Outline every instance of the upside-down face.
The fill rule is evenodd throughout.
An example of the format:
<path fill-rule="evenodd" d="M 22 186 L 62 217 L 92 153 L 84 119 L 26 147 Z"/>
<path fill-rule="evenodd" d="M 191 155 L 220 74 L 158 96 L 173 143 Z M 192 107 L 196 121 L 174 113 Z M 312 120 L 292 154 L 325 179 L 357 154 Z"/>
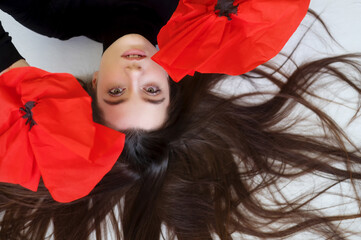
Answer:
<path fill-rule="evenodd" d="M 111 45 L 108 48 L 104 53 L 101 60 L 99 71 L 95 73 L 92 83 L 96 90 L 97 104 L 102 113 L 104 124 L 116 130 L 129 129 L 135 128 L 149 130 L 159 128 L 165 121 L 167 117 L 167 110 L 170 100 L 170 93 L 168 81 L 168 73 L 150 58 L 158 51 L 147 39 L 140 35 L 136 34 L 129 34 L 120 38 Z"/>

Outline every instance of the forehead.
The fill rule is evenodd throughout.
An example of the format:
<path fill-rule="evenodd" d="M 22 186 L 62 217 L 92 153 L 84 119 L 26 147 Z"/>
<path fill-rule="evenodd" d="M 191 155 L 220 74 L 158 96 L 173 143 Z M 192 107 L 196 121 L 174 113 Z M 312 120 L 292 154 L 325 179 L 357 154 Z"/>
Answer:
<path fill-rule="evenodd" d="M 136 129 L 152 130 L 161 127 L 166 120 L 168 116 L 169 97 L 162 102 L 164 103 L 158 104 L 154 104 L 138 99 L 135 101 L 130 100 L 126 102 L 116 105 L 110 105 L 106 104 L 103 100 L 99 99 L 98 101 L 98 105 L 102 112 L 103 118 L 105 125 L 112 128 L 118 130 L 131 129 L 138 128 Z"/>

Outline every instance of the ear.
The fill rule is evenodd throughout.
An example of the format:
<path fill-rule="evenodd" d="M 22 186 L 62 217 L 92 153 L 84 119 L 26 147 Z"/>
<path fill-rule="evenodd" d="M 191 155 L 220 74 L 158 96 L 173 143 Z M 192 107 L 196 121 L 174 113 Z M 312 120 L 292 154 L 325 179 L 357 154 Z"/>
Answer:
<path fill-rule="evenodd" d="M 92 82 L 92 86 L 95 90 L 96 88 L 98 76 L 99 71 L 95 71 L 97 72 L 94 72 Z"/>

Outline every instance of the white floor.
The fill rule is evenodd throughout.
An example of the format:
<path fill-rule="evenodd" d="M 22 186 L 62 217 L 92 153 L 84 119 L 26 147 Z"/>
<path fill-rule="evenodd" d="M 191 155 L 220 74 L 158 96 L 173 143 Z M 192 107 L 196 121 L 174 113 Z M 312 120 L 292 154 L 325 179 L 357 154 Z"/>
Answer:
<path fill-rule="evenodd" d="M 102 46 L 98 43 L 83 37 L 74 38 L 67 41 L 60 41 L 56 39 L 51 39 L 35 33 L 23 27 L 12 19 L 10 16 L 0 10 L 0 20 L 5 28 L 13 38 L 13 42 L 21 54 L 26 58 L 30 65 L 44 69 L 51 72 L 67 72 L 84 79 L 89 79 L 97 69 L 102 52 Z M 317 11 L 325 21 L 331 32 L 342 47 L 333 44 L 322 29 L 316 24 L 307 35 L 302 43 L 302 48 L 295 56 L 298 62 L 306 61 L 326 55 L 355 52 L 361 52 L 361 0 L 311 0 L 311 8 Z M 302 34 L 312 19 L 307 17 L 294 36 L 284 48 L 284 52 L 289 52 Z M 344 126 L 347 120 L 346 108 L 341 108 L 337 106 L 327 110 L 333 113 L 334 118 Z M 348 130 L 359 145 L 361 142 L 361 120 L 351 126 Z M 356 223 L 349 227 L 361 232 L 360 225 Z M 318 239 L 304 235 L 299 238 L 291 238 L 307 240 L 312 239 Z M 330 199 L 320 199 L 321 203 L 330 201 Z M 361 236 L 349 239 L 361 240 Z M 334 91 L 338 94 L 338 88 Z M 300 183 L 302 187 L 305 183 Z M 297 192 L 297 188 L 292 190 Z"/>

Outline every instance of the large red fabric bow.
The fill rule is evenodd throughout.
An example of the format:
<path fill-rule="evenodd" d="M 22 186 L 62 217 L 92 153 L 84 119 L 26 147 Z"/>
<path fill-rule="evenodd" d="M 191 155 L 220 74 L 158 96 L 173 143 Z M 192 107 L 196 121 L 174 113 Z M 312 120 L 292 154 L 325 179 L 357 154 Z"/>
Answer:
<path fill-rule="evenodd" d="M 176 10 L 169 21 L 161 30 L 158 36 L 158 43 L 160 50 L 151 58 L 163 67 L 174 81 L 179 82 L 185 75 L 193 75 L 195 71 L 203 73 L 222 73 L 230 75 L 239 75 L 247 72 L 264 63 L 277 55 L 297 28 L 307 12 L 310 0 L 235 0 L 233 6 L 238 6 L 236 14 L 229 14 L 230 19 L 225 16 L 219 16 L 219 11 L 214 11 L 218 0 L 181 0 Z"/>
<path fill-rule="evenodd" d="M 121 133 L 96 123 L 92 121 L 91 99 L 72 75 L 68 74 L 59 74 L 49 73 L 33 67 L 15 69 L 0 75 L 0 181 L 17 184 L 36 192 L 41 176 L 45 185 L 55 200 L 61 202 L 69 202 L 80 198 L 88 194 L 101 179 L 112 167 L 123 149 L 125 136 Z"/>

